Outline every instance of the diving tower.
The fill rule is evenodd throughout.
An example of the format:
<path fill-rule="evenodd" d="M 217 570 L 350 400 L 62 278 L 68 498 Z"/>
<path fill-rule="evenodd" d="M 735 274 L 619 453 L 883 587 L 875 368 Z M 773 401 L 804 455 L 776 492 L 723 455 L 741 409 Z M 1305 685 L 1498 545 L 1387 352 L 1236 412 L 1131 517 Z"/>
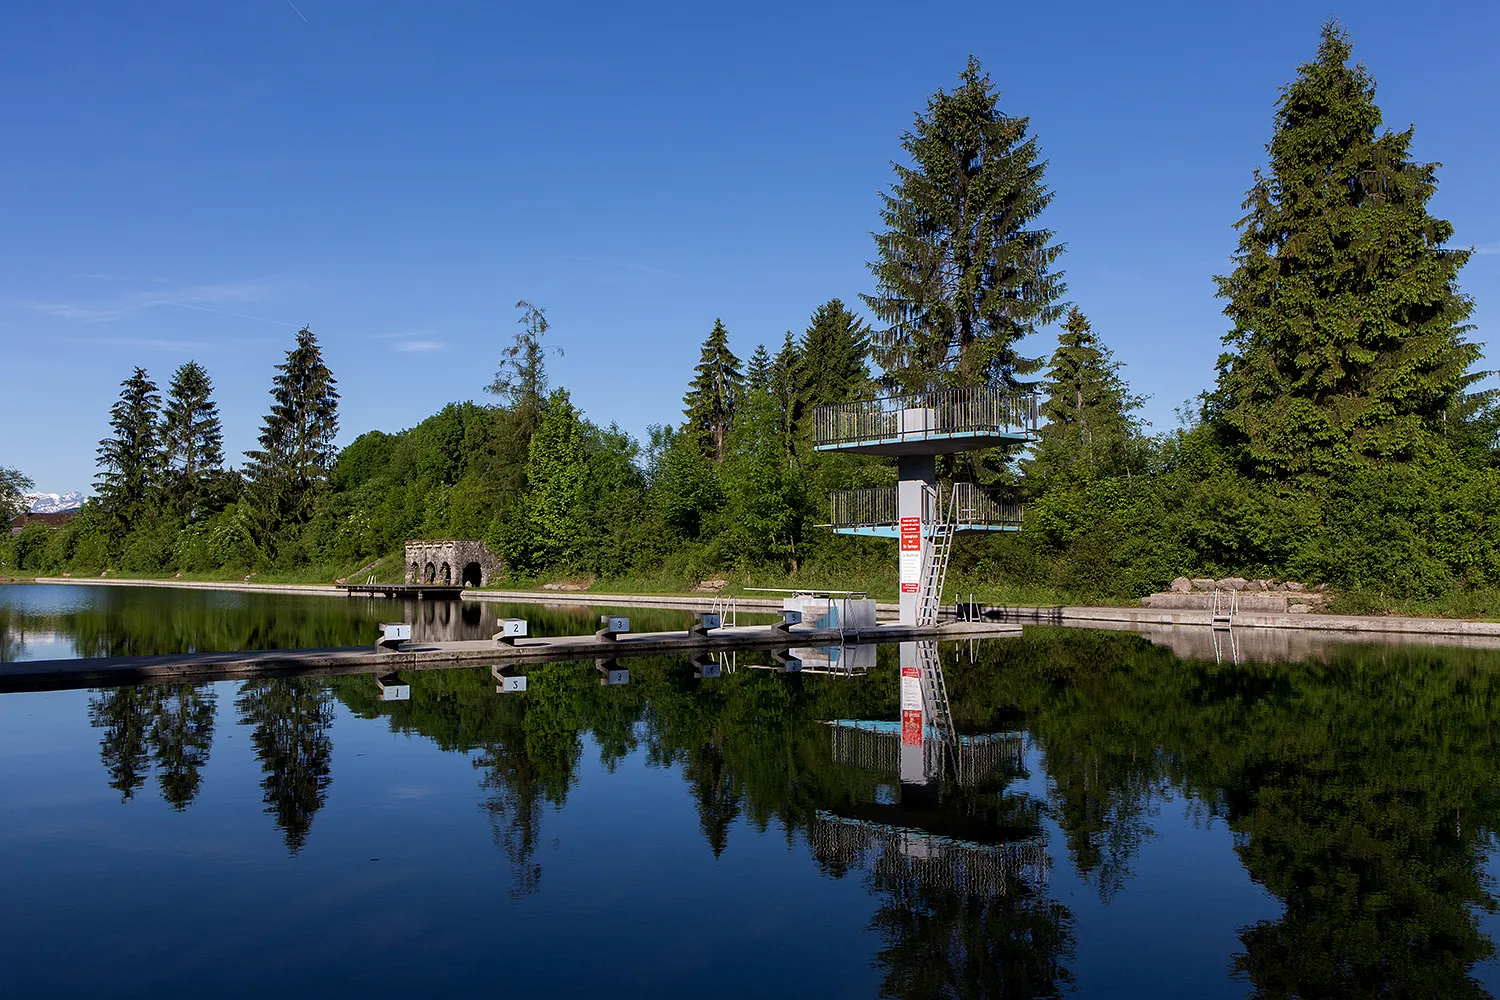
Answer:
<path fill-rule="evenodd" d="M 815 450 L 894 457 L 897 461 L 897 486 L 835 491 L 831 495 L 831 529 L 839 533 L 898 539 L 900 566 L 900 622 L 909 625 L 934 625 L 953 535 L 960 532 L 1020 530 L 1020 505 L 999 501 L 975 483 L 956 483 L 940 491 L 936 471 L 937 455 L 1023 445 L 1036 440 L 1040 402 L 1036 394 L 979 386 L 936 390 L 818 406 L 814 413 Z"/>

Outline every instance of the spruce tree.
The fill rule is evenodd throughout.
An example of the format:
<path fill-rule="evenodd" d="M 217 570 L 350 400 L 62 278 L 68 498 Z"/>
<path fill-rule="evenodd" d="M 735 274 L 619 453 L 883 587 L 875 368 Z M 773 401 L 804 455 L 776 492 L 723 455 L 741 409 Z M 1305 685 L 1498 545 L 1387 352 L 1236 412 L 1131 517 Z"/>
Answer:
<path fill-rule="evenodd" d="M 258 438 L 260 449 L 244 453 L 250 460 L 248 474 L 273 530 L 284 520 L 302 520 L 310 512 L 313 495 L 325 478 L 337 455 L 334 441 L 338 428 L 336 380 L 324 362 L 314 334 L 306 326 L 297 333 L 295 348 L 287 352 L 285 363 L 277 365 L 271 392 L 273 402 Z"/>
<path fill-rule="evenodd" d="M 875 237 L 879 258 L 869 265 L 877 283 L 876 295 L 862 296 L 877 318 L 889 327 L 876 342 L 874 356 L 889 383 L 909 392 L 947 384 L 1022 385 L 1020 377 L 1038 371 L 1041 361 L 1019 354 L 1016 341 L 1061 317 L 1062 274 L 1052 268 L 1064 248 L 1036 221 L 1053 197 L 1043 181 L 1044 165 L 1027 118 L 1006 116 L 998 108 L 999 94 L 972 55 L 956 89 L 937 92 L 901 140 L 912 165 L 894 165 L 897 179 L 880 212 L 885 229 Z"/>
<path fill-rule="evenodd" d="M 835 298 L 817 308 L 803 336 L 797 354 L 797 419 L 802 421 L 816 406 L 858 398 L 868 381 L 869 327 Z"/>
<path fill-rule="evenodd" d="M 716 462 L 722 462 L 735 411 L 744 390 L 744 375 L 739 371 L 740 361 L 729 349 L 726 329 L 717 318 L 713 327 L 703 345 L 695 376 L 684 399 L 687 428 L 706 457 Z"/>
<path fill-rule="evenodd" d="M 145 369 L 135 367 L 130 377 L 123 382 L 120 397 L 111 409 L 112 436 L 99 441 L 97 464 L 101 470 L 94 486 L 102 507 L 117 530 L 129 530 L 148 506 L 158 483 L 161 461 L 158 432 L 159 392 Z"/>
<path fill-rule="evenodd" d="M 1328 474 L 1357 461 L 1408 459 L 1429 447 L 1445 412 L 1473 379 L 1466 373 L 1480 351 L 1463 339 L 1473 302 L 1458 289 L 1457 278 L 1471 251 L 1444 247 L 1454 228 L 1426 211 L 1436 187 L 1436 165 L 1410 159 L 1413 131 L 1384 131 L 1373 80 L 1362 64 L 1350 65 L 1351 45 L 1343 27 L 1325 23 L 1317 56 L 1281 91 L 1266 173 L 1257 170 L 1245 203 L 1235 269 L 1217 281 L 1232 324 L 1209 411 L 1240 448 L 1248 469 L 1268 478 Z"/>
<path fill-rule="evenodd" d="M 1087 479 L 1130 471 L 1131 445 L 1139 429 L 1131 414 L 1143 402 L 1130 392 L 1109 349 L 1096 337 L 1086 316 L 1074 306 L 1064 322 L 1043 383 L 1046 397 L 1041 410 L 1045 421 L 1034 458 L 1027 463 L 1026 476 L 1044 482 L 1057 474 Z"/>
<path fill-rule="evenodd" d="M 752 392 L 768 390 L 770 386 L 773 366 L 773 361 L 764 344 L 758 344 L 747 365 L 745 382 L 747 391 Z"/>
<path fill-rule="evenodd" d="M 213 384 L 205 369 L 193 360 L 177 368 L 168 390 L 167 400 L 162 412 L 160 431 L 165 475 L 172 483 L 178 504 L 191 517 L 205 479 L 223 465 L 222 428 L 216 403 L 212 400 Z"/>

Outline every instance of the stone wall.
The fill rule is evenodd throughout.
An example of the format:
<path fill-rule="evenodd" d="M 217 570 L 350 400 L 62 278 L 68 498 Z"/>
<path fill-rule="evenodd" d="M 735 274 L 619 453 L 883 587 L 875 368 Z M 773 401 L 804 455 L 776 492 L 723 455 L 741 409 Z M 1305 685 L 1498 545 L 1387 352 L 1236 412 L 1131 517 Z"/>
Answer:
<path fill-rule="evenodd" d="M 407 541 L 405 547 L 405 582 L 409 584 L 428 583 L 485 587 L 490 585 L 503 567 L 501 560 L 490 552 L 483 542 L 475 540 L 429 540 L 425 541 Z"/>
<path fill-rule="evenodd" d="M 1322 611 L 1328 598 L 1323 588 L 1310 588 L 1300 582 L 1281 582 L 1263 579 L 1253 580 L 1237 577 L 1218 580 L 1179 577 L 1173 581 L 1168 591 L 1147 596 L 1140 602 L 1146 607 L 1158 609 L 1215 610 L 1217 593 L 1220 608 L 1232 605 L 1237 611 L 1263 613 L 1304 613 Z"/>

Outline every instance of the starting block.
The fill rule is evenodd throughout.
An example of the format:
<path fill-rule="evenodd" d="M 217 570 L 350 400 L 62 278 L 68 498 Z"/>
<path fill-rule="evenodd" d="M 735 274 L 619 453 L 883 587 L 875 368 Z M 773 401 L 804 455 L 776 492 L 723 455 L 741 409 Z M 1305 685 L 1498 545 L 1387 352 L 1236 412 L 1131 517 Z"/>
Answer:
<path fill-rule="evenodd" d="M 497 645 L 515 645 L 518 638 L 525 638 L 528 634 L 528 623 L 526 619 L 512 618 L 506 618 L 499 621 L 500 629 L 493 637 Z"/>
<path fill-rule="evenodd" d="M 694 612 L 698 621 L 689 629 L 689 636 L 706 637 L 709 630 L 723 628 L 723 617 L 720 612 Z"/>
<path fill-rule="evenodd" d="M 630 621 L 628 617 L 606 615 L 599 618 L 601 627 L 595 633 L 596 639 L 603 641 L 615 641 L 618 634 L 628 633 L 630 629 Z"/>
<path fill-rule="evenodd" d="M 380 634 L 376 644 L 377 649 L 396 650 L 402 643 L 411 641 L 411 623 L 379 623 Z"/>
<path fill-rule="evenodd" d="M 802 612 L 798 610 L 782 610 L 782 620 L 773 624 L 772 627 L 777 630 L 783 632 L 789 631 L 792 626 L 802 624 L 803 619 Z"/>
<path fill-rule="evenodd" d="M 708 653 L 701 653 L 691 657 L 690 662 L 693 669 L 694 678 L 699 680 L 714 679 L 722 677 L 722 665 Z"/>
<path fill-rule="evenodd" d="M 787 653 L 777 651 L 772 654 L 774 659 L 782 668 L 785 673 L 800 673 L 803 666 L 803 661 L 801 657 L 791 655 Z"/>

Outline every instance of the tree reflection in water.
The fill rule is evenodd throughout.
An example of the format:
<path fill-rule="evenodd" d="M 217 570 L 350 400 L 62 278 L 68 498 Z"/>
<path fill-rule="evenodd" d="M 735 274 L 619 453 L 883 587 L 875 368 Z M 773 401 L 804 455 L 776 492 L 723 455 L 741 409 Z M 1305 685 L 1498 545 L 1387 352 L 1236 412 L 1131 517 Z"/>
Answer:
<path fill-rule="evenodd" d="M 333 697 L 323 682 L 308 678 L 280 678 L 244 682 L 236 703 L 242 725 L 253 726 L 252 744 L 265 772 L 262 784 L 267 813 L 273 815 L 284 836 L 289 851 L 295 855 L 305 844 L 315 812 L 323 805 L 331 779 L 332 744 L 328 731 L 333 719 Z"/>
<path fill-rule="evenodd" d="M 372 678 L 277 680 L 244 684 L 237 705 L 265 769 L 265 801 L 293 852 L 302 846 L 330 782 L 332 691 L 355 713 L 469 755 L 480 774 L 480 804 L 521 896 L 540 891 L 543 806 L 564 804 L 574 786 L 587 734 L 608 767 L 639 746 L 650 765 L 674 767 L 689 787 L 707 851 L 728 857 L 745 828 L 763 833 L 774 825 L 811 845 L 815 861 L 830 877 L 860 876 L 874 893 L 885 991 L 890 996 L 1049 996 L 1069 986 L 1076 945 L 1074 919 L 1018 856 L 1047 818 L 1062 829 L 1055 848 L 1107 904 L 1132 890 L 1141 845 L 1155 835 L 1162 801 L 1186 801 L 1232 831 L 1239 864 L 1284 904 L 1280 916 L 1240 928 L 1240 954 L 1224 956 L 1224 968 L 1258 996 L 1484 996 L 1473 969 L 1495 953 L 1476 916 L 1496 907 L 1485 877 L 1500 805 L 1500 765 L 1492 722 L 1500 708 L 1500 675 L 1491 651 L 1336 645 L 1303 662 L 1240 663 L 1182 659 L 1134 635 L 1041 629 L 983 648 L 973 665 L 945 656 L 953 719 L 961 734 L 1017 733 L 1048 777 L 1044 801 L 1017 791 L 1018 750 L 966 785 L 950 773 L 933 789 L 897 787 L 889 762 L 870 767 L 851 760 L 826 720 L 891 720 L 898 700 L 895 650 L 881 651 L 882 666 L 859 678 L 811 677 L 745 670 L 697 681 L 683 660 L 631 659 L 629 686 L 602 688 L 590 663 L 529 667 L 526 693 L 499 696 L 487 669 L 412 673 L 412 701 L 382 704 Z M 213 696 L 201 688 L 125 689 L 94 694 L 89 711 L 110 785 L 129 799 L 157 767 L 164 798 L 181 809 L 195 796 L 213 735 Z"/>
<path fill-rule="evenodd" d="M 94 692 L 89 700 L 90 725 L 105 731 L 100 740 L 101 759 L 111 784 L 126 802 L 143 786 L 154 765 L 163 800 L 180 812 L 197 796 L 201 778 L 200 770 L 208 761 L 213 738 L 216 696 L 209 685 L 177 685 L 166 687 L 127 687 Z"/>

